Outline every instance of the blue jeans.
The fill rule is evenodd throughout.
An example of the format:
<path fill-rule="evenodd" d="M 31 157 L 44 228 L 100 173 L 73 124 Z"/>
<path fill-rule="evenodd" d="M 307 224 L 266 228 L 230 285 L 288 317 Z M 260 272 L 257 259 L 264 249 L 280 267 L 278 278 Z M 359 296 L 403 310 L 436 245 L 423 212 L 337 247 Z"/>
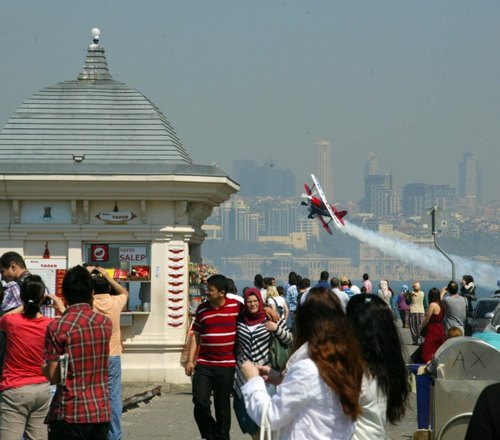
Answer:
<path fill-rule="evenodd" d="M 252 436 L 259 431 L 259 425 L 254 422 L 248 414 L 243 397 L 239 397 L 235 391 L 233 399 L 233 408 L 239 425 L 241 430 L 244 434 L 248 434 Z"/>
<path fill-rule="evenodd" d="M 233 398 L 233 408 L 239 425 L 242 432 L 248 434 L 252 436 L 258 432 L 260 428 L 259 426 L 260 420 L 258 425 L 248 414 L 243 397 L 239 397 L 235 390 Z M 266 389 L 268 393 L 271 397 L 276 393 L 276 386 L 266 383 Z"/>
<path fill-rule="evenodd" d="M 121 389 L 121 356 L 109 356 L 108 381 L 110 397 L 111 413 L 111 420 L 110 422 L 107 440 L 121 440 L 122 437 L 121 428 L 122 402 Z"/>

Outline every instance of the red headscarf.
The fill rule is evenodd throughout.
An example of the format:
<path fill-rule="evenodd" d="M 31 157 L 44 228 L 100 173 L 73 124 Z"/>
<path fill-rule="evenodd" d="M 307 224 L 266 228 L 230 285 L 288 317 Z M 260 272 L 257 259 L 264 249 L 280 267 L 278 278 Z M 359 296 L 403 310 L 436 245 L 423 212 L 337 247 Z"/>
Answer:
<path fill-rule="evenodd" d="M 259 289 L 255 288 L 250 288 L 245 291 L 243 296 L 245 303 L 245 307 L 243 315 L 243 320 L 247 325 L 251 326 L 256 325 L 266 320 L 266 316 L 264 310 L 264 306 L 261 293 Z M 257 313 L 253 314 L 248 310 L 247 305 L 247 298 L 252 295 L 255 296 L 259 303 L 259 308 Z"/>

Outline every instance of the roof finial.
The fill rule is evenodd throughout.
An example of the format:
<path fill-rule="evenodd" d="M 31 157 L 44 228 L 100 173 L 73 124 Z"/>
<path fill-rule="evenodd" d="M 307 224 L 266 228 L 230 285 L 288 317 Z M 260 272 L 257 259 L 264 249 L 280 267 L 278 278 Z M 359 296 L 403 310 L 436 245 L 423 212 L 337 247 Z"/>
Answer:
<path fill-rule="evenodd" d="M 99 28 L 95 27 L 96 28 L 92 28 L 91 33 L 93 41 L 93 44 L 90 46 L 94 48 L 95 48 L 98 46 L 100 38 L 100 34 L 101 32 Z"/>
<path fill-rule="evenodd" d="M 89 80 L 93 81 L 98 80 L 108 80 L 113 79 L 109 73 L 106 61 L 104 48 L 99 45 L 101 30 L 95 26 L 91 31 L 93 43 L 89 45 L 85 62 L 82 70 L 78 77 L 79 80 Z"/>

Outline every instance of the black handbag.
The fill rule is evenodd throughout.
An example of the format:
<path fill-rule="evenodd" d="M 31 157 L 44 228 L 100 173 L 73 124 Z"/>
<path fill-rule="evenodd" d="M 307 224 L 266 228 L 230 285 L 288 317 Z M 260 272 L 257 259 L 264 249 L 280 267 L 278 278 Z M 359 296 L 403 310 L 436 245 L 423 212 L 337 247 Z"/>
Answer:
<path fill-rule="evenodd" d="M 420 329 L 420 336 L 422 337 L 426 337 L 427 331 L 427 324 L 426 326 Z"/>

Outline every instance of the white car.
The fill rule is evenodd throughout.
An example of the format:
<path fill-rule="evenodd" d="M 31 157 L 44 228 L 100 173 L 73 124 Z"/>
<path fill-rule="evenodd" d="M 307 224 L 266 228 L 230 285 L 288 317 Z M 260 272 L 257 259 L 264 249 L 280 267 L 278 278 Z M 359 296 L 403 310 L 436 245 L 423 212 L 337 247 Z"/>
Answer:
<path fill-rule="evenodd" d="M 495 312 L 486 313 L 485 318 L 490 319 L 489 323 L 485 326 L 483 332 L 485 332 L 496 333 L 500 328 L 500 302 L 496 307 L 494 311 Z"/>
<path fill-rule="evenodd" d="M 500 307 L 500 296 L 494 296 L 489 298 L 481 298 L 476 304 L 472 317 L 468 318 L 470 324 L 472 328 L 472 334 L 479 332 L 483 332 L 491 321 L 494 315 L 496 310 Z"/>

